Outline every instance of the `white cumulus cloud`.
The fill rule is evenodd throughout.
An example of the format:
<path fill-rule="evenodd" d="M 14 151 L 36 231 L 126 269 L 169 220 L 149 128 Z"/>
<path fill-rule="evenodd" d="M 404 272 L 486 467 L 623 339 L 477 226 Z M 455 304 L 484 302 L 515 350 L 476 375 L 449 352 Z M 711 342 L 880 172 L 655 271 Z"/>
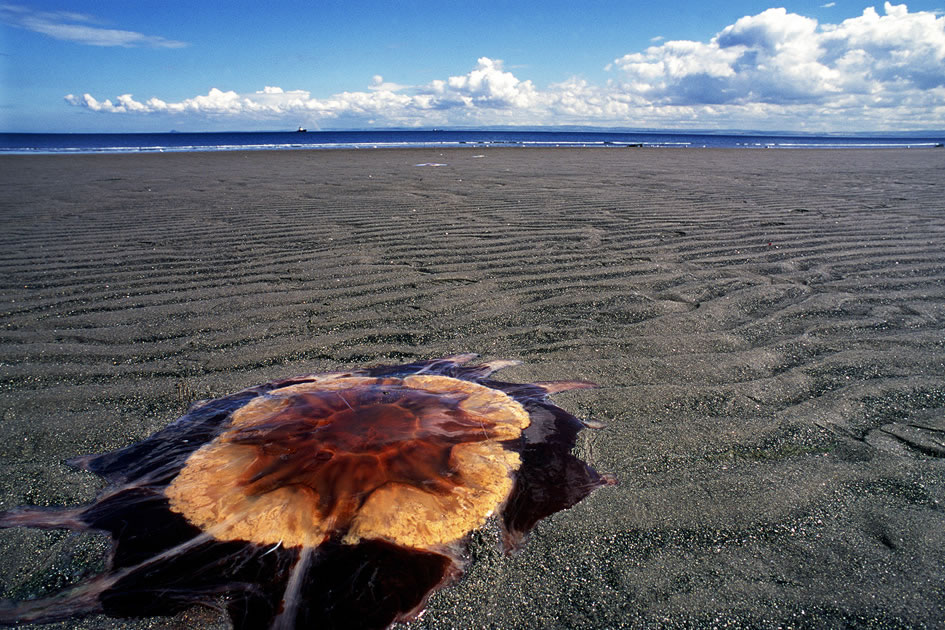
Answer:
<path fill-rule="evenodd" d="M 495 108 L 528 108 L 537 103 L 537 91 L 531 81 L 521 81 L 511 73 L 503 70 L 501 61 L 482 56 L 478 61 L 475 69 L 464 75 L 450 77 L 446 80 L 434 80 L 429 87 L 429 93 L 437 97 L 445 104 L 455 104 L 463 106 L 481 106 Z"/>
<path fill-rule="evenodd" d="M 885 3 L 882 14 L 871 8 L 838 24 L 822 24 L 812 18 L 774 8 L 736 20 L 707 41 L 661 40 L 642 51 L 628 53 L 607 65 L 613 79 L 599 85 L 575 76 L 542 88 L 506 69 L 500 60 L 482 56 L 470 71 L 417 86 L 400 85 L 375 74 L 365 89 L 320 97 L 302 89 L 286 90 L 272 85 L 248 94 L 218 89 L 174 103 L 155 98 L 137 102 L 130 94 L 100 101 L 89 94 L 65 97 L 70 104 L 105 113 L 187 115 L 263 119 L 306 120 L 309 124 L 435 126 L 469 124 L 592 124 L 625 126 L 834 130 L 870 130 L 945 127 L 945 18 L 928 11 L 909 12 L 907 6 Z"/>
<path fill-rule="evenodd" d="M 369 90 L 378 91 L 387 91 L 396 92 L 405 89 L 410 86 L 401 85 L 396 83 L 385 81 L 381 75 L 374 75 L 371 83 L 368 88 Z"/>
<path fill-rule="evenodd" d="M 883 17 L 870 7 L 862 15 L 833 26 L 778 8 L 741 18 L 707 42 L 669 42 L 615 59 L 613 67 L 619 71 L 621 90 L 646 96 L 655 104 L 692 105 L 719 104 L 813 104 L 836 105 L 851 97 L 861 105 L 870 105 L 877 96 L 945 87 L 945 19 L 929 12 L 909 13 L 906 6 L 886 3 Z"/>
<path fill-rule="evenodd" d="M 315 98 L 307 90 L 285 90 L 280 87 L 266 86 L 261 90 L 245 94 L 213 88 L 206 94 L 171 104 L 155 97 L 143 102 L 135 100 L 131 94 L 120 95 L 114 102 L 109 99 L 100 101 L 88 93 L 80 97 L 70 94 L 64 98 L 69 104 L 84 107 L 94 111 L 113 113 L 196 113 L 217 116 L 249 116 L 257 118 L 274 118 L 292 115 L 307 115 L 320 118 L 359 117 L 383 120 L 388 123 L 416 125 L 429 121 L 444 123 L 488 119 L 485 112 L 502 110 L 515 111 L 539 104 L 539 94 L 530 81 L 521 81 L 510 73 L 503 70 L 501 61 L 484 57 L 479 59 L 475 68 L 466 74 L 433 81 L 428 85 L 410 88 L 385 81 L 377 74 L 366 91 L 345 92 L 326 98 Z"/>

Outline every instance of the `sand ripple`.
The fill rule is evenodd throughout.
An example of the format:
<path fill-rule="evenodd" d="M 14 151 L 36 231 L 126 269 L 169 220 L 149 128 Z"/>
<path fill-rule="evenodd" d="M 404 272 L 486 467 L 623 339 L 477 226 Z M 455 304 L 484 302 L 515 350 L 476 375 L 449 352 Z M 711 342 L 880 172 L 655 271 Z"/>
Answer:
<path fill-rule="evenodd" d="M 115 448 L 162 428 L 192 401 L 295 373 L 469 351 L 527 361 L 508 375 L 517 381 L 583 378 L 603 385 L 598 391 L 561 394 L 565 406 L 608 423 L 582 444 L 598 469 L 616 473 L 622 483 L 542 525 L 523 554 L 500 561 L 490 540 L 478 541 L 479 561 L 461 586 L 438 594 L 420 626 L 612 627 L 637 624 L 710 626 L 717 617 L 743 625 L 945 624 L 945 247 L 941 151 L 788 151 L 536 150 L 506 149 L 477 158 L 463 150 L 0 158 L 0 381 L 2 392 L 0 488 L 4 507 L 20 503 L 70 503 L 91 497 L 94 482 L 58 464 L 69 456 Z M 8 597 L 47 592 L 74 578 L 88 561 L 63 534 L 0 531 L 0 577 Z M 421 162 L 445 163 L 438 169 L 416 169 Z"/>

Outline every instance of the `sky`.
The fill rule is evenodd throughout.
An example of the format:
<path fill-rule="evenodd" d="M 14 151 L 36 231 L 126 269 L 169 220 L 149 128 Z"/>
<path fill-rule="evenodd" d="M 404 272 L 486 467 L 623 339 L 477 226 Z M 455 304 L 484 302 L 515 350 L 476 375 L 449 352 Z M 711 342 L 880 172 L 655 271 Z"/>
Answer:
<path fill-rule="evenodd" d="M 280 2 L 146 0 L 44 1 L 0 0 L 0 132 L 95 132 L 332 129 L 580 125 L 604 127 L 829 132 L 945 130 L 945 0 L 874 4 L 864 0 L 753 2 L 738 0 L 432 1 L 424 0 Z"/>

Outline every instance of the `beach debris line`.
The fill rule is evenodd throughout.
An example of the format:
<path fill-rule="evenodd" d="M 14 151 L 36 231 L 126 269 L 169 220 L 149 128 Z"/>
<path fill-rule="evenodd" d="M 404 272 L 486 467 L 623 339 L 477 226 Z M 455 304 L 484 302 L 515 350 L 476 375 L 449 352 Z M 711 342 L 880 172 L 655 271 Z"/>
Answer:
<path fill-rule="evenodd" d="M 106 531 L 114 543 L 105 572 L 49 599 L 0 603 L 0 624 L 59 621 L 90 614 L 143 617 L 174 614 L 194 604 L 217 605 L 221 594 L 235 628 L 380 628 L 417 616 L 432 592 L 456 579 L 463 572 L 465 544 L 470 534 L 494 516 L 506 548 L 516 548 L 539 520 L 576 504 L 597 488 L 617 482 L 570 454 L 580 429 L 601 426 L 592 420 L 584 422 L 549 401 L 549 394 L 594 386 L 584 381 L 513 383 L 492 379 L 493 372 L 519 363 L 500 359 L 476 364 L 471 353 L 412 363 L 316 374 L 274 381 L 214 400 L 195 403 L 183 417 L 147 439 L 111 453 L 77 458 L 69 463 L 104 477 L 110 484 L 91 505 L 54 509 L 23 507 L 0 514 L 0 527 L 31 527 Z"/>

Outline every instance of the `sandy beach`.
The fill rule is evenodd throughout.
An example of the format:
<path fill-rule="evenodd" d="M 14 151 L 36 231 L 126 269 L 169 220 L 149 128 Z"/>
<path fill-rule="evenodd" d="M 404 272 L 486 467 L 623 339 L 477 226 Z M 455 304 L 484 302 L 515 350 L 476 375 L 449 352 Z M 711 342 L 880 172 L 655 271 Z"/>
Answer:
<path fill-rule="evenodd" d="M 425 612 L 410 628 L 827 627 L 942 627 L 945 617 L 945 150 L 474 149 L 470 148 L 0 157 L 0 511 L 19 505 L 71 505 L 89 502 L 104 485 L 96 476 L 71 469 L 63 460 L 129 445 L 170 424 L 192 403 L 286 376 L 467 352 L 524 362 L 501 373 L 511 381 L 586 379 L 600 388 L 556 394 L 554 401 L 578 416 L 600 420 L 606 428 L 581 433 L 579 455 L 621 482 L 540 523 L 520 552 L 503 555 L 495 523 L 473 536 L 468 570 L 460 582 L 433 595 Z M 20 600 L 47 595 L 101 570 L 107 539 L 58 531 L 0 529 L 0 597 Z M 176 617 L 132 620 L 92 617 L 57 628 L 227 628 L 219 611 L 194 609 Z"/>

